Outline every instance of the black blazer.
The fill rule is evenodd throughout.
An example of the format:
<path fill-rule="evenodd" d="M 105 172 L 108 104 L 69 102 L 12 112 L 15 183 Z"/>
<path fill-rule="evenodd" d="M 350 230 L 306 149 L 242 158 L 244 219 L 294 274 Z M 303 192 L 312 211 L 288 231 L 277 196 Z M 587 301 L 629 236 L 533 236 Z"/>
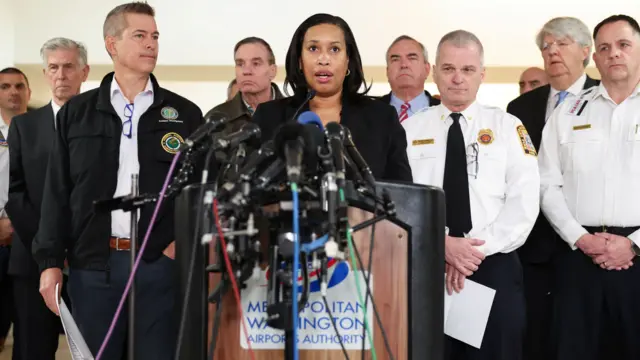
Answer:
<path fill-rule="evenodd" d="M 545 85 L 523 94 L 508 104 L 507 108 L 507 112 L 519 118 L 527 130 L 535 147 L 539 151 L 541 142 L 542 132 L 546 122 L 546 112 L 548 100 L 551 91 L 550 85 Z M 550 261 L 558 246 L 563 245 L 563 243 L 541 211 L 536 222 L 526 242 L 518 251 L 522 259 L 530 263 L 541 263 Z M 599 85 L 600 81 L 591 78 L 587 76 L 584 86 L 584 89 Z"/>
<path fill-rule="evenodd" d="M 13 118 L 9 131 L 8 140 L 10 156 L 10 180 L 8 200 L 6 210 L 14 228 L 11 257 L 9 268 L 9 273 L 15 275 L 39 277 L 38 267 L 31 254 L 31 245 L 38 228 L 47 165 L 55 130 L 53 109 L 50 103 L 42 107 Z"/>
<path fill-rule="evenodd" d="M 407 146 L 404 128 L 399 123 L 395 109 L 391 106 L 378 100 L 366 97 L 356 102 L 343 100 L 340 123 L 350 130 L 355 145 L 370 168 L 376 180 L 399 181 L 412 182 L 412 174 L 406 151 Z M 280 125 L 286 122 L 294 121 L 293 116 L 304 100 L 297 97 L 284 98 L 260 104 L 253 115 L 253 121 L 261 127 L 263 142 L 272 139 Z M 300 113 L 309 110 L 309 106 L 307 105 L 301 109 Z"/>
<path fill-rule="evenodd" d="M 441 100 L 438 99 L 433 97 L 429 92 L 425 90 L 424 92 L 427 97 L 429 101 L 429 106 L 435 106 L 440 104 Z M 390 104 L 391 100 L 391 96 L 392 94 L 390 91 L 390 93 L 381 97 L 380 96 L 380 100 L 388 104 Z"/>

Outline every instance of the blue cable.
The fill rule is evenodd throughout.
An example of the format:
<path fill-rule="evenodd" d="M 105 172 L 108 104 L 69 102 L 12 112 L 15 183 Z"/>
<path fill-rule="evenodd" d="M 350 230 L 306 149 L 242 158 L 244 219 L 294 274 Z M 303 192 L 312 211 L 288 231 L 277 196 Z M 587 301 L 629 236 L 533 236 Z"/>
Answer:
<path fill-rule="evenodd" d="M 299 260 L 299 206 L 298 189 L 296 183 L 291 183 L 292 198 L 293 204 L 293 230 L 294 236 L 293 273 L 293 298 L 292 302 L 293 324 L 293 360 L 299 360 L 298 347 L 298 284 Z"/>
<path fill-rule="evenodd" d="M 310 243 L 306 243 L 301 245 L 301 251 L 305 253 L 311 253 L 319 248 L 323 246 L 328 242 L 329 236 L 330 235 L 326 234 L 325 235 L 317 239 Z"/>

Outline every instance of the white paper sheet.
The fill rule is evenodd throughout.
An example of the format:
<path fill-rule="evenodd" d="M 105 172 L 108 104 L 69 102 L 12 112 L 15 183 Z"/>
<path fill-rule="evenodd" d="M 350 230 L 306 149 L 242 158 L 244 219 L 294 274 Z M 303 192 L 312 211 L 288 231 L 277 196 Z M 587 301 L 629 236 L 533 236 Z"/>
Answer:
<path fill-rule="evenodd" d="M 465 278 L 463 290 L 459 293 L 454 292 L 450 296 L 446 291 L 445 286 L 444 333 L 449 336 L 479 349 L 481 346 L 486 327 L 496 291 L 490 288 Z"/>
<path fill-rule="evenodd" d="M 83 337 L 63 299 L 56 297 L 56 303 L 69 347 L 72 358 L 72 360 L 94 360 L 94 357 L 91 353 Z M 59 283 L 56 286 L 56 295 L 58 292 Z"/>

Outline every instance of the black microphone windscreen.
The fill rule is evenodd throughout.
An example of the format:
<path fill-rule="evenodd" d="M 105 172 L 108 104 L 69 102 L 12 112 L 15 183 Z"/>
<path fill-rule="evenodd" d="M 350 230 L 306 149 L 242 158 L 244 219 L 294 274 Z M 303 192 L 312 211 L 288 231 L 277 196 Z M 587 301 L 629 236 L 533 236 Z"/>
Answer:
<path fill-rule="evenodd" d="M 206 123 L 211 122 L 225 123 L 229 117 L 228 115 L 222 112 L 216 110 L 211 112 L 206 115 L 204 119 Z"/>

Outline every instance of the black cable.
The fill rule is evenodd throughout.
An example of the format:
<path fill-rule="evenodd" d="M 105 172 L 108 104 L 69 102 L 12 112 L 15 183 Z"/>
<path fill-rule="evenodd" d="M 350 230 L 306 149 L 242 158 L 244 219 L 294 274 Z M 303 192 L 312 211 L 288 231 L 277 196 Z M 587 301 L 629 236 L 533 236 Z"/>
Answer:
<path fill-rule="evenodd" d="M 330 319 L 333 326 L 335 332 L 338 337 L 340 346 L 345 357 L 345 359 L 349 360 L 349 357 L 343 342 L 336 323 L 330 310 L 328 301 L 325 295 L 322 295 L 322 298 L 325 305 L 326 311 Z"/>
<path fill-rule="evenodd" d="M 217 342 L 218 337 L 219 329 L 221 322 L 222 306 L 223 298 L 221 293 L 217 302 L 217 307 L 214 320 L 212 332 L 212 337 L 211 342 L 209 348 L 209 354 L 208 359 L 213 360 Z M 225 281 L 222 279 L 221 277 L 221 281 Z"/>
<path fill-rule="evenodd" d="M 382 335 L 384 340 L 385 346 L 390 359 L 392 360 L 396 359 L 393 356 L 386 332 L 384 328 L 375 302 L 372 295 L 369 283 L 369 274 L 363 274 L 364 279 L 365 277 L 365 282 L 367 294 L 364 296 L 371 296 L 372 301 L 371 301 L 375 316 Z M 361 268 L 363 268 L 363 264 L 360 255 L 354 240 L 353 245 L 357 260 Z"/>
<path fill-rule="evenodd" d="M 369 280 L 372 269 L 372 262 L 374 243 L 374 238 L 375 232 L 376 222 L 373 222 L 371 231 L 369 249 L 369 254 L 367 271 L 365 279 L 367 285 L 367 289 L 369 289 Z M 365 296 L 365 303 L 364 301 L 365 311 L 368 307 L 368 300 L 370 297 L 373 303 L 373 298 L 370 290 L 367 290 L 367 294 Z M 365 356 L 365 345 L 366 343 L 363 339 L 362 346 L 361 355 L 361 359 L 364 360 Z M 376 204 L 374 207 L 373 218 L 375 219 L 378 213 L 378 207 Z M 362 336 L 364 340 L 366 337 L 366 329 L 367 328 L 363 327 Z M 377 199 L 377 190 L 374 186 L 374 195 Z M 360 266 L 362 269 L 362 262 L 360 262 Z M 381 323 L 380 325 L 381 329 L 382 327 Z"/>
<path fill-rule="evenodd" d="M 202 215 L 198 214 L 195 225 L 192 248 L 190 259 L 190 265 L 188 273 L 186 289 L 182 305 L 181 316 L 176 349 L 175 356 L 176 360 L 180 359 L 180 352 L 186 324 L 186 315 L 190 298 L 190 294 L 194 276 L 196 263 L 195 259 L 199 242 L 199 234 L 201 225 Z M 202 181 L 199 193 L 198 209 L 201 210 L 204 208 L 205 181 Z M 214 147 L 211 147 L 206 154 L 203 173 L 208 172 L 208 168 L 214 153 Z"/>

